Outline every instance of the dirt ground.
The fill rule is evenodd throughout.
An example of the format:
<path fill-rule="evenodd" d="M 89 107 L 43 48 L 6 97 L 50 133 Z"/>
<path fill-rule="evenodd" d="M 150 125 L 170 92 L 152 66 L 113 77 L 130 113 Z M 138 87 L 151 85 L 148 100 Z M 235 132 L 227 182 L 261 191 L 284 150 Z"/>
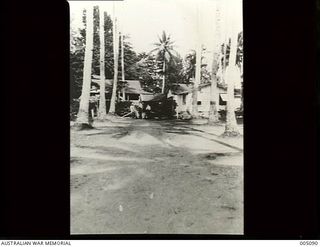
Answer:
<path fill-rule="evenodd" d="M 112 123 L 102 124 L 96 124 L 96 129 L 81 131 L 71 130 L 71 234 L 146 234 L 150 233 L 183 234 L 243 234 L 243 153 L 241 148 L 230 145 L 231 141 L 193 129 L 191 124 L 171 121 L 156 121 L 124 119 Z M 236 142 L 243 142 L 241 137 Z"/>

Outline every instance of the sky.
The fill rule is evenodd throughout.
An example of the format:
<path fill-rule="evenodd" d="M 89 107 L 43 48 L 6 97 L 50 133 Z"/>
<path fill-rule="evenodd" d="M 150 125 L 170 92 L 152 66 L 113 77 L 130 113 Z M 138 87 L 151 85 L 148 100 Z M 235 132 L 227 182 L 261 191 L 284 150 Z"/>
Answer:
<path fill-rule="evenodd" d="M 136 52 L 148 52 L 154 48 L 153 43 L 158 42 L 158 35 L 161 35 L 163 30 L 170 35 L 175 45 L 175 49 L 183 58 L 190 49 L 196 49 L 196 45 L 198 40 L 206 47 L 209 54 L 214 40 L 214 34 L 215 14 L 216 6 L 220 6 L 221 17 L 220 32 L 220 41 L 224 40 L 226 34 L 231 26 L 240 31 L 242 30 L 242 7 L 241 0 L 124 0 L 122 1 L 69 1 L 70 9 L 71 25 L 76 29 L 82 26 L 82 12 L 85 7 L 97 5 L 113 17 L 113 6 L 120 26 L 120 28 L 124 34 L 130 36 L 129 40 Z"/>

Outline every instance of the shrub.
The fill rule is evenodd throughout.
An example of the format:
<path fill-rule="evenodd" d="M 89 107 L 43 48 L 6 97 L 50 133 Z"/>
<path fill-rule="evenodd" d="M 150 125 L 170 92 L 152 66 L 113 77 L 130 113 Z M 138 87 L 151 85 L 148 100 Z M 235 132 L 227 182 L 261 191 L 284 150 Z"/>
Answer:
<path fill-rule="evenodd" d="M 130 108 L 131 102 L 129 101 L 118 101 L 116 104 L 116 114 L 120 116 L 122 116 L 130 112 Z"/>

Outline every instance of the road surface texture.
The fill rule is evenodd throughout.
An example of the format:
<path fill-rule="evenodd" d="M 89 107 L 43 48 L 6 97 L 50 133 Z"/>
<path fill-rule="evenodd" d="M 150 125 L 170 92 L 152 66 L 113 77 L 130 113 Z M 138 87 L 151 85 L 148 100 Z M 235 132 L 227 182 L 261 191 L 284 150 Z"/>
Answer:
<path fill-rule="evenodd" d="M 94 129 L 79 131 L 71 129 L 71 234 L 78 234 L 188 234 L 243 234 L 243 164 L 242 137 L 233 139 L 219 137 L 219 133 L 223 131 L 223 127 L 210 127 L 175 121 L 156 121 L 125 119 L 102 124 L 97 123 Z"/>

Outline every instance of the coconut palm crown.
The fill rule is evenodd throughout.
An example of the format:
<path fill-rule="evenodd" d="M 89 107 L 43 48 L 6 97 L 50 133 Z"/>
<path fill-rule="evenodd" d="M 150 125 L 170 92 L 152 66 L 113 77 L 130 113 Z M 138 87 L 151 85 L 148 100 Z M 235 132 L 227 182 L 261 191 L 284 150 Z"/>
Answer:
<path fill-rule="evenodd" d="M 175 60 L 177 52 L 173 49 L 174 45 L 173 46 L 174 42 L 171 39 L 170 35 L 167 35 L 164 30 L 161 37 L 158 36 L 159 42 L 153 44 L 157 47 L 155 48 L 149 52 L 149 54 L 154 53 L 156 53 L 156 59 L 161 61 L 163 62 L 163 66 L 162 70 L 163 74 L 162 93 L 164 93 L 165 87 L 166 66 L 166 64 L 167 64 L 172 61 L 175 62 Z"/>

